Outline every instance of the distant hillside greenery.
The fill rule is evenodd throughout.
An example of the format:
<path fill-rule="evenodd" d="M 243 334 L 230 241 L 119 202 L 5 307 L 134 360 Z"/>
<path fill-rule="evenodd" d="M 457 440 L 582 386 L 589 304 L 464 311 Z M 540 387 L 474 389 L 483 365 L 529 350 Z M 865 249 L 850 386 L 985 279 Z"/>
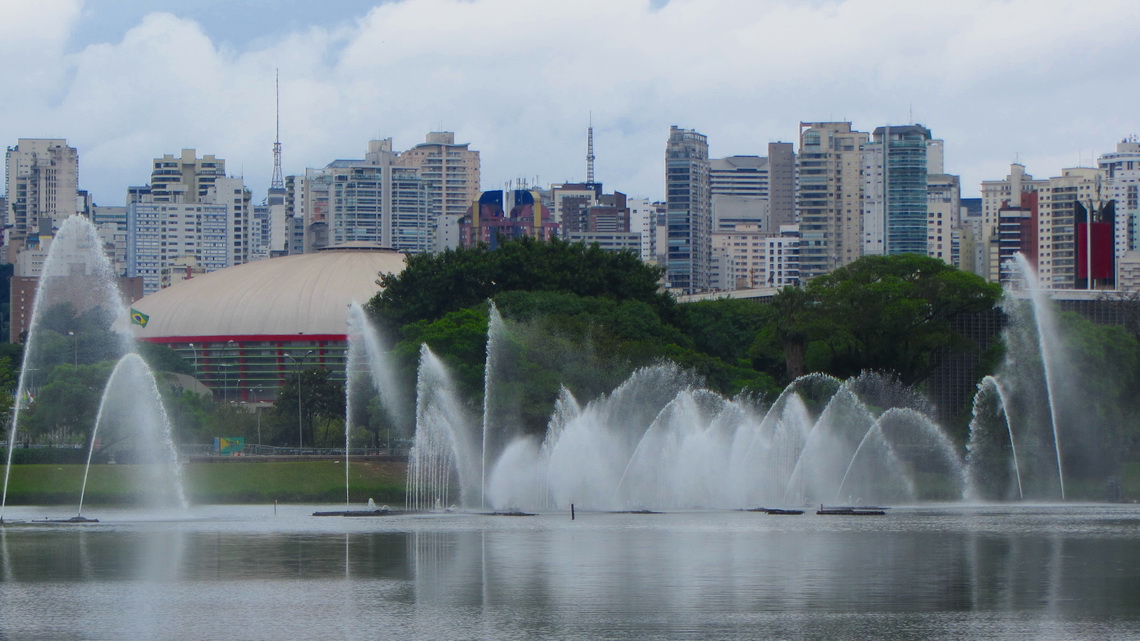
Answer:
<path fill-rule="evenodd" d="M 559 240 L 544 242 L 526 238 L 507 242 L 495 250 L 482 247 L 411 256 L 403 273 L 381 277 L 384 290 L 369 302 L 369 312 L 393 341 L 409 386 L 413 385 L 420 343 L 426 344 L 447 363 L 473 407 L 482 402 L 490 299 L 505 320 L 509 356 L 497 374 L 511 390 L 527 429 L 541 433 L 562 385 L 583 402 L 610 391 L 636 369 L 668 359 L 702 377 L 708 387 L 728 396 L 743 394 L 772 400 L 792 378 L 810 372 L 824 372 L 843 378 L 868 369 L 887 373 L 910 385 L 921 386 L 947 354 L 979 348 L 952 328 L 956 315 L 990 311 L 1000 298 L 1001 288 L 930 257 L 915 255 L 867 257 L 811 282 L 806 288 L 785 288 L 771 302 L 723 299 L 682 305 L 660 290 L 661 268 L 642 263 L 634 253 L 615 253 Z"/>

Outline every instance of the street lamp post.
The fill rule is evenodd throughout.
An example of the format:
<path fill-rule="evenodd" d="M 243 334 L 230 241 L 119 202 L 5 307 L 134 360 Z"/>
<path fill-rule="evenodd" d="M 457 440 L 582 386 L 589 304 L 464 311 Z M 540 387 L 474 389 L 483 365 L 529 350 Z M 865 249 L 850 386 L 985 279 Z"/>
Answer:
<path fill-rule="evenodd" d="M 258 446 L 260 447 L 262 443 L 261 438 L 261 421 L 260 417 L 261 413 L 261 407 L 259 399 L 262 387 L 259 383 L 254 389 L 254 398 L 253 398 L 257 421 Z"/>
<path fill-rule="evenodd" d="M 189 345 L 192 351 L 193 357 L 193 374 L 195 379 L 199 378 L 198 377 L 198 357 L 197 350 L 195 344 L 191 342 Z"/>
<path fill-rule="evenodd" d="M 303 362 L 307 357 L 313 353 L 313 350 L 309 350 L 299 360 L 295 358 L 290 354 L 285 354 L 288 358 L 298 365 L 296 374 L 297 382 L 298 410 L 299 445 L 299 451 L 303 449 L 303 433 L 302 410 L 302 378 L 301 380 Z"/>
<path fill-rule="evenodd" d="M 78 337 L 73 331 L 69 331 L 67 335 L 74 337 L 74 359 L 73 363 L 75 368 L 77 369 L 78 353 Z"/>
<path fill-rule="evenodd" d="M 224 402 L 228 403 L 228 368 L 232 366 L 232 363 L 227 362 L 222 365 L 224 373 L 223 394 Z M 231 349 L 234 342 L 232 339 L 227 341 L 226 346 L 226 358 L 228 362 L 231 355 Z"/>

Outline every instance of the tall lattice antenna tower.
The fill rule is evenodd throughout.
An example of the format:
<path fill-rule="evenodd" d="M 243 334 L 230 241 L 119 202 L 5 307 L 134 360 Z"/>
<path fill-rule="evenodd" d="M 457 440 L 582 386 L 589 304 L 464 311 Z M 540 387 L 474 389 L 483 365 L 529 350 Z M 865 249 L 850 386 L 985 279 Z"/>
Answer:
<path fill-rule="evenodd" d="M 270 189 L 284 189 L 284 185 L 281 158 L 281 152 L 282 146 L 280 140 L 280 103 L 279 80 L 279 69 L 275 73 L 276 107 L 276 133 L 273 148 L 274 165 Z"/>
<path fill-rule="evenodd" d="M 594 183 L 594 164 L 595 158 L 593 140 L 592 111 L 589 118 L 588 135 L 588 145 L 586 158 L 587 168 L 587 183 Z"/>

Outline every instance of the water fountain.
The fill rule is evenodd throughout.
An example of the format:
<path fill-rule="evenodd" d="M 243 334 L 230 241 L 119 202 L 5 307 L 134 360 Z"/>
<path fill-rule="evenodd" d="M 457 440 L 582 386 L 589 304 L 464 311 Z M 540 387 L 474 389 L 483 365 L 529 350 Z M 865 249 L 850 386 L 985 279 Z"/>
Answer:
<path fill-rule="evenodd" d="M 150 506 L 159 507 L 175 504 L 185 509 L 188 505 L 182 483 L 182 471 L 173 437 L 172 424 L 165 408 L 152 370 L 138 354 L 128 353 L 118 361 L 105 387 L 91 438 L 79 501 L 79 516 L 81 516 L 92 459 L 100 436 L 108 437 L 107 431 L 118 431 L 120 435 L 134 437 L 130 458 L 141 464 L 139 490 Z"/>
<path fill-rule="evenodd" d="M 119 361 L 102 397 L 100 415 L 106 410 L 106 419 L 100 418 L 99 423 L 109 422 L 111 416 L 127 416 L 114 406 L 135 406 L 135 416 L 125 422 L 135 422 L 136 437 L 143 438 L 153 435 L 160 441 L 165 438 L 164 456 L 169 464 L 173 451 L 170 442 L 169 425 L 152 374 L 141 358 L 133 354 L 133 341 L 127 329 L 128 308 L 118 287 L 116 275 L 102 248 L 102 242 L 95 227 L 85 217 L 71 216 L 63 223 L 52 242 L 43 266 L 43 273 L 34 299 L 16 393 L 16 400 L 8 433 L 8 454 L 4 474 L 3 493 L 0 497 L 0 521 L 6 506 L 13 454 L 31 395 L 31 374 L 58 365 L 44 349 L 44 313 L 50 302 L 60 299 L 71 301 L 78 309 L 101 308 L 118 322 L 98 350 Z M 171 495 L 184 505 L 184 495 L 176 470 L 171 468 Z M 108 402 L 111 398 L 124 394 L 130 397 L 129 402 Z M 78 345 L 76 345 L 73 364 L 78 368 Z M 152 444 L 145 448 L 152 452 L 163 445 Z M 144 481 L 139 487 L 151 484 Z"/>
<path fill-rule="evenodd" d="M 1007 324 L 1003 337 L 1006 347 L 1005 359 L 996 374 L 980 381 L 974 403 L 974 414 L 967 448 L 970 474 L 969 498 L 992 500 L 1066 500 L 1067 465 L 1082 457 L 1089 438 L 1083 429 L 1090 421 L 1088 408 L 1095 395 L 1086 387 L 1084 379 L 1070 364 L 1072 360 L 1053 305 L 1026 258 L 1019 253 L 1008 271 L 1017 275 L 1017 283 L 1009 290 L 1003 303 Z"/>
<path fill-rule="evenodd" d="M 673 363 L 639 369 L 614 391 L 583 404 L 563 387 L 543 437 L 515 435 L 488 407 L 494 402 L 498 355 L 509 328 L 492 306 L 488 336 L 488 362 L 481 424 L 466 412 L 442 363 L 425 346 L 421 352 L 415 443 L 409 463 L 409 509 L 456 505 L 467 509 L 568 509 L 571 504 L 604 511 L 742 507 L 754 505 L 801 505 L 825 502 L 894 502 L 927 499 L 961 499 L 968 479 L 957 449 L 930 418 L 922 399 L 889 379 L 869 374 L 845 382 L 817 374 L 795 381 L 768 409 L 748 398 L 726 398 L 701 386 L 700 381 Z"/>
<path fill-rule="evenodd" d="M 465 415 L 441 363 L 427 348 L 423 351 L 409 504 L 424 509 L 453 503 L 465 508 L 567 509 L 571 505 L 606 510 L 737 508 L 755 505 L 808 505 L 822 503 L 903 503 L 927 500 L 1065 500 L 1065 462 L 1076 435 L 1065 432 L 1075 421 L 1071 390 L 1080 390 L 1079 379 L 1063 365 L 1067 360 L 1049 302 L 1034 284 L 1029 302 L 1007 294 L 1007 359 L 1000 372 L 980 382 L 965 453 L 931 417 L 935 411 L 922 396 L 887 378 L 868 374 L 844 381 L 815 373 L 795 381 L 767 408 L 747 398 L 726 398 L 702 387 L 699 381 L 671 363 L 642 368 L 612 392 L 584 403 L 563 387 L 543 436 L 520 436 L 493 406 L 499 402 L 498 378 L 512 325 L 490 307 L 482 423 Z M 1027 279 L 1033 275 L 1022 259 Z"/>
<path fill-rule="evenodd" d="M 364 415 L 367 402 L 373 394 L 379 397 L 380 404 L 386 415 L 390 425 L 402 425 L 405 421 L 405 403 L 399 387 L 394 364 L 390 359 L 388 349 L 379 332 L 369 321 L 361 305 L 353 300 L 348 307 L 347 330 L 348 351 L 346 365 L 346 407 L 344 460 L 345 482 L 345 511 L 317 512 L 323 516 L 341 515 L 346 516 L 357 516 L 389 513 L 387 509 L 377 508 L 370 498 L 368 510 L 352 510 L 350 495 L 350 454 L 352 446 L 352 434 L 359 418 Z"/>

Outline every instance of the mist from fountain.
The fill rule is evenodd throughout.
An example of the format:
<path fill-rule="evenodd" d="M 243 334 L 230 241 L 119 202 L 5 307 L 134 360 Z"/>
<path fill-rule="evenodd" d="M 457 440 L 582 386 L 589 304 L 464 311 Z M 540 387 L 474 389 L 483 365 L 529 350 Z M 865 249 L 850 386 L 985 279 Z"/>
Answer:
<path fill-rule="evenodd" d="M 58 294 L 66 293 L 70 299 L 82 301 L 84 307 L 102 306 L 116 318 L 126 318 L 128 310 L 117 283 L 113 268 L 102 249 L 97 230 L 85 217 L 74 215 L 65 220 L 50 245 L 42 270 L 42 275 L 33 300 L 8 437 L 8 450 L 3 483 L 3 491 L 0 495 L 0 521 L 2 521 L 7 498 L 12 459 L 30 394 L 30 374 L 58 364 L 48 362 L 42 351 L 42 318 L 45 311 L 45 301 L 55 300 Z M 121 355 L 130 351 L 131 337 L 125 331 L 116 335 L 113 351 Z"/>
<path fill-rule="evenodd" d="M 345 436 L 345 482 L 346 510 L 350 502 L 349 489 L 350 468 L 349 463 L 352 434 L 358 418 L 364 415 L 366 402 L 375 394 L 391 425 L 398 426 L 404 423 L 406 411 L 404 396 L 400 391 L 394 363 L 378 329 L 370 322 L 362 306 L 353 300 L 349 305 L 347 318 L 346 405 Z"/>
<path fill-rule="evenodd" d="M 132 455 L 139 462 L 142 475 L 138 480 L 140 491 L 153 507 L 169 506 L 171 499 L 184 510 L 188 505 L 183 485 L 182 470 L 174 440 L 173 429 L 152 371 L 148 364 L 136 353 L 129 353 L 118 361 L 103 391 L 88 453 L 80 495 L 78 515 L 82 516 L 83 505 L 92 460 L 98 439 L 110 429 L 120 439 L 132 438 L 134 447 Z"/>
<path fill-rule="evenodd" d="M 980 381 L 975 398 L 968 445 L 969 498 L 980 500 L 1066 500 L 1068 465 L 1075 463 L 1078 472 L 1103 472 L 1103 463 L 1095 452 L 1092 423 L 1095 419 L 1096 391 L 1088 388 L 1086 376 L 1076 370 L 1067 338 L 1060 327 L 1055 306 L 1038 281 L 1033 269 L 1024 256 L 1018 254 L 1008 270 L 1018 278 L 1008 289 L 1002 304 L 1007 323 L 1002 335 L 1006 355 L 995 374 Z"/>
<path fill-rule="evenodd" d="M 1056 347 L 1059 343 L 1059 337 L 1052 305 L 1037 279 L 1037 275 L 1025 256 L 1019 252 L 1015 256 L 1015 261 L 1023 279 L 1027 283 L 1032 302 L 1033 316 L 1037 332 L 1038 342 L 1045 380 L 1047 396 L 1061 499 L 1065 498 L 1064 470 L 1059 432 L 1059 421 L 1057 408 L 1058 392 L 1056 381 L 1058 377 Z"/>
<path fill-rule="evenodd" d="M 455 504 L 472 507 L 480 504 L 481 470 L 480 461 L 482 449 L 480 425 L 468 412 L 461 401 L 452 377 L 439 359 L 426 345 L 422 345 L 417 380 L 416 431 L 414 443 L 409 454 L 406 505 L 409 510 L 429 510 L 446 508 Z"/>
<path fill-rule="evenodd" d="M 967 499 L 980 500 L 990 497 L 1008 495 L 1002 488 L 1009 486 L 1009 476 L 1015 481 L 1016 495 L 1008 498 L 1024 499 L 1025 495 L 1018 458 L 1016 441 L 1010 416 L 1011 404 L 997 379 L 987 375 L 981 381 L 974 397 L 967 449 L 967 468 L 969 473 Z M 1002 453 L 1007 443 L 1009 448 L 1010 458 L 1008 466 L 1001 466 Z"/>
<path fill-rule="evenodd" d="M 842 382 L 816 374 L 794 382 L 767 411 L 747 398 L 729 399 L 699 386 L 698 381 L 673 363 L 639 369 L 614 391 L 582 406 L 567 389 L 561 390 L 543 440 L 519 436 L 506 446 L 488 475 L 487 490 L 489 505 L 497 509 L 567 509 L 570 505 L 603 510 L 734 508 L 761 505 L 805 505 L 838 500 L 897 502 L 936 498 L 961 500 L 967 475 L 953 443 L 927 415 L 910 407 L 893 407 L 875 414 L 860 397 L 873 378 L 876 385 L 888 385 L 882 377 L 866 376 Z M 417 428 L 431 435 L 438 426 L 420 422 Z M 415 442 L 445 443 L 437 438 L 419 439 Z M 461 461 L 464 455 L 458 448 L 451 455 Z"/>
<path fill-rule="evenodd" d="M 442 364 L 425 350 L 420 372 L 420 403 L 414 440 L 421 455 L 449 461 L 462 508 L 488 506 L 497 509 L 566 509 L 571 505 L 606 510 L 733 508 L 761 505 L 803 505 L 842 501 L 850 503 L 1065 498 L 1064 465 L 1079 435 L 1064 430 L 1078 422 L 1079 405 L 1067 390 L 1081 390 L 1081 382 L 1068 367 L 1059 328 L 1044 293 L 1033 283 L 1030 304 L 1007 295 L 1006 360 L 998 374 L 978 383 L 965 453 L 931 417 L 935 410 L 921 394 L 881 375 L 867 374 L 843 381 L 818 373 L 794 380 L 768 408 L 748 398 L 727 398 L 704 388 L 699 380 L 677 366 L 668 363 L 637 370 L 611 392 L 583 403 L 565 386 L 560 390 L 543 435 L 522 436 L 501 407 L 506 389 L 498 380 L 514 364 L 503 360 L 518 341 L 493 305 L 490 312 L 481 432 L 457 411 L 440 422 L 423 409 L 441 403 L 441 390 L 426 389 L 423 381 L 445 376 Z M 472 466 L 479 480 L 471 483 Z"/>

